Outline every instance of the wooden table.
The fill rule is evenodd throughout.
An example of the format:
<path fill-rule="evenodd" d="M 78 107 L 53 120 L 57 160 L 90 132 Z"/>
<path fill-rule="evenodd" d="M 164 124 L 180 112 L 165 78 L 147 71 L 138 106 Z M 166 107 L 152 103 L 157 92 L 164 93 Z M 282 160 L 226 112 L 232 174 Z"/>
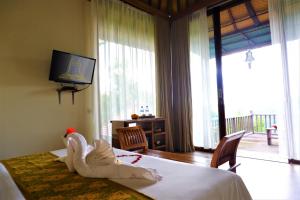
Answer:
<path fill-rule="evenodd" d="M 116 130 L 117 128 L 133 126 L 141 126 L 146 134 L 146 135 L 148 142 L 148 148 L 150 149 L 163 150 L 167 150 L 168 144 L 168 138 L 166 129 L 165 124 L 165 119 L 160 117 L 157 117 L 153 118 L 147 118 L 131 120 L 111 120 L 112 126 L 113 141 L 113 145 L 114 147 L 119 148 L 118 142 L 119 143 Z"/>
<path fill-rule="evenodd" d="M 269 128 L 266 128 L 267 137 L 267 141 L 268 145 L 272 145 L 272 139 L 278 139 L 277 129 L 273 127 Z"/>

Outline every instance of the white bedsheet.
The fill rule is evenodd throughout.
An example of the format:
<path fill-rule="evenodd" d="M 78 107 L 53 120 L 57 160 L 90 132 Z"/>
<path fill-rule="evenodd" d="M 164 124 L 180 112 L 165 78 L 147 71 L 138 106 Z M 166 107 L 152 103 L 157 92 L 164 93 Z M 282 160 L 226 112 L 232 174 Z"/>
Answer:
<path fill-rule="evenodd" d="M 154 184 L 146 180 L 136 179 L 112 179 L 112 180 L 142 193 L 155 199 L 170 200 L 182 199 L 187 200 L 195 199 L 199 200 L 247 200 L 252 199 L 241 178 L 235 174 L 227 171 L 205 167 L 197 166 L 190 164 L 143 155 L 142 159 L 138 161 L 137 165 L 140 165 L 144 167 L 157 169 L 160 175 L 163 177 L 162 180 Z M 0 199 L 23 199 L 22 195 L 3 166 L 0 165 Z M 113 149 L 116 155 L 124 155 L 122 154 L 130 155 L 134 153 L 117 149 Z M 58 156 L 62 156 L 66 155 L 66 150 L 59 150 L 51 152 Z M 135 158 L 129 157 L 123 157 L 119 159 L 125 162 L 129 162 Z"/>
<path fill-rule="evenodd" d="M 25 199 L 22 194 L 19 190 L 15 183 L 2 163 L 0 163 L 0 200 L 25 200 Z"/>

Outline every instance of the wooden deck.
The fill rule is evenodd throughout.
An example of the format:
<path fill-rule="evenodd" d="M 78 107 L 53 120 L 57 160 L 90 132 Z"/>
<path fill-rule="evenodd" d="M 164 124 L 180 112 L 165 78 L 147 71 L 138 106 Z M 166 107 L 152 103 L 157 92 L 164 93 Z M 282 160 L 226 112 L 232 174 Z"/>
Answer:
<path fill-rule="evenodd" d="M 241 157 L 252 158 L 272 161 L 283 162 L 287 163 L 288 159 L 284 156 L 279 154 L 279 144 L 278 139 L 272 139 L 272 145 L 268 145 L 267 142 L 267 135 L 265 134 L 249 134 L 245 136 L 244 136 L 240 143 L 238 148 L 237 155 Z"/>
<path fill-rule="evenodd" d="M 248 134 L 247 136 L 246 134 L 240 142 L 239 146 L 239 150 L 243 150 L 261 152 L 278 154 L 279 152 L 278 139 L 273 139 L 272 141 L 272 145 L 268 145 L 267 142 L 267 138 L 266 134 Z"/>

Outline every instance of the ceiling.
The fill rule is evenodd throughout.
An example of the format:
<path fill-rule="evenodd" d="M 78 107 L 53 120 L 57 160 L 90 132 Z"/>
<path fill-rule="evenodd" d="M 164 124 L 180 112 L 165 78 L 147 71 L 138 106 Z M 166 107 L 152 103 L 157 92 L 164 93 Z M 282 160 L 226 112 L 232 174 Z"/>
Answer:
<path fill-rule="evenodd" d="M 249 49 L 253 49 L 271 44 L 271 40 L 269 20 L 268 9 L 268 0 L 251 0 L 224 10 L 220 11 L 221 24 L 222 46 L 222 51 L 223 55 L 241 51 Z M 215 55 L 214 54 L 214 44 L 213 21 L 212 16 L 208 16 L 208 20 L 211 56 Z"/>
<path fill-rule="evenodd" d="M 173 16 L 180 12 L 184 11 L 185 10 L 189 7 L 193 5 L 196 1 L 200 1 L 198 0 L 140 0 L 147 4 L 164 12 L 171 16 Z"/>
<path fill-rule="evenodd" d="M 192 12 L 197 10 L 200 8 L 207 7 L 226 1 L 241 1 L 239 0 L 120 0 L 124 2 L 147 12 L 154 15 L 158 15 L 162 17 L 169 18 L 171 17 L 174 18 L 185 15 Z"/>
<path fill-rule="evenodd" d="M 236 6 L 226 7 L 224 3 L 221 9 L 220 16 L 222 40 L 222 51 L 224 55 L 248 49 L 252 49 L 271 44 L 270 28 L 269 24 L 268 7 L 268 0 L 227 0 L 226 2 Z M 163 16 L 168 16 L 175 19 L 181 16 L 191 13 L 197 9 L 207 6 L 211 6 L 224 2 L 224 0 L 122 0 L 132 5 L 144 10 L 148 10 L 153 13 Z M 213 22 L 212 16 L 208 16 L 208 21 L 211 55 L 214 56 L 214 45 Z M 238 5 L 237 2 L 243 2 Z"/>

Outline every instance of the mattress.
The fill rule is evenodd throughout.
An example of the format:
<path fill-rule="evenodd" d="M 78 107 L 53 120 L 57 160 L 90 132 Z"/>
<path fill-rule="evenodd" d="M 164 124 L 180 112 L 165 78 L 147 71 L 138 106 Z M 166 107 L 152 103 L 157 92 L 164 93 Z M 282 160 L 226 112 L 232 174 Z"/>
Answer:
<path fill-rule="evenodd" d="M 227 171 L 206 167 L 197 166 L 192 164 L 184 163 L 165 159 L 144 155 L 142 155 L 142 158 L 135 164 L 143 167 L 156 169 L 162 177 L 162 180 L 154 184 L 146 180 L 138 179 L 110 179 L 155 199 L 170 200 L 183 199 L 208 200 L 206 199 L 235 200 L 240 200 L 238 199 L 248 200 L 252 199 L 241 177 L 234 173 Z M 24 199 L 21 193 L 4 166 L 0 162 L 0 199 Z M 115 155 L 132 155 L 134 153 L 118 149 L 114 149 Z M 60 157 L 66 155 L 66 149 L 54 151 L 50 152 Z M 118 158 L 124 162 L 131 162 L 134 158 L 125 156 Z"/>

